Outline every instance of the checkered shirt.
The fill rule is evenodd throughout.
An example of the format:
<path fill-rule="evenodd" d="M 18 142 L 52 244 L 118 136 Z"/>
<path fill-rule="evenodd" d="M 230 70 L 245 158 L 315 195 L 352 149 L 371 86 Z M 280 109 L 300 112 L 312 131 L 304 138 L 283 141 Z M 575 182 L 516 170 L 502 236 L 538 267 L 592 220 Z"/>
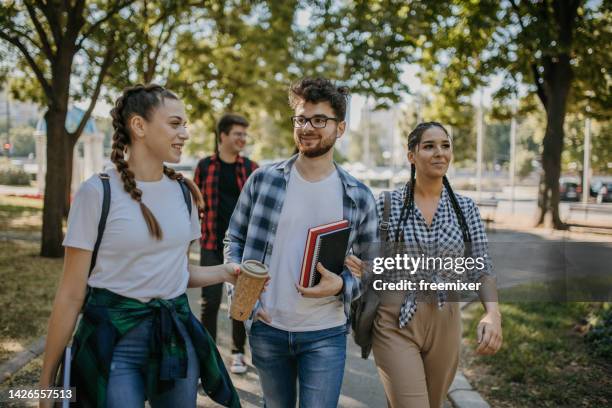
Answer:
<path fill-rule="evenodd" d="M 260 168 L 253 173 L 242 190 L 228 228 L 225 239 L 225 262 L 240 263 L 244 260 L 258 260 L 265 264 L 270 257 L 273 250 L 278 223 L 284 201 L 291 169 L 297 157 L 297 154 L 288 160 Z M 339 177 L 343 186 L 343 219 L 348 220 L 351 228 L 347 254 L 351 252 L 357 256 L 365 256 L 370 243 L 378 241 L 378 224 L 375 199 L 368 188 L 336 164 Z M 343 303 L 348 325 L 351 302 L 359 297 L 362 291 L 362 284 L 345 266 L 341 276 L 344 283 L 344 290 L 338 297 Z M 254 316 L 259 304 L 257 304 L 252 314 Z M 232 292 L 231 287 L 227 292 L 231 296 Z M 250 327 L 251 320 L 245 324 Z"/>
<path fill-rule="evenodd" d="M 421 212 L 415 204 L 413 208 L 413 215 L 406 215 L 406 221 L 400 229 L 400 236 L 403 231 L 404 243 L 399 246 L 398 252 L 405 251 L 410 256 L 418 257 L 422 255 L 433 257 L 463 257 L 466 249 L 458 219 L 447 191 L 443 188 L 437 210 L 433 218 L 431 226 L 428 226 Z M 384 272 L 384 280 L 390 282 L 398 282 L 405 278 L 417 283 L 422 279 L 430 283 L 455 282 L 459 280 L 463 282 L 478 282 L 484 275 L 493 275 L 493 266 L 488 251 L 487 237 L 478 208 L 474 201 L 467 197 L 455 194 L 459 205 L 467 224 L 471 239 L 471 243 L 468 247 L 467 256 L 484 258 L 484 269 L 470 268 L 464 274 L 459 274 L 452 270 L 439 269 L 433 268 L 425 270 L 421 269 L 412 275 L 407 271 L 401 271 L 393 270 Z M 390 203 L 388 241 L 395 241 L 396 228 L 400 220 L 401 212 L 408 190 L 408 185 L 391 192 Z M 400 310 L 399 321 L 399 327 L 403 328 L 410 322 L 417 309 L 417 295 L 414 291 L 407 294 Z M 380 221 L 382 219 L 384 204 L 384 193 L 380 193 L 377 202 L 377 211 Z M 443 291 L 436 291 L 438 307 L 442 308 L 447 299 L 447 294 Z"/>
<path fill-rule="evenodd" d="M 218 246 L 217 227 L 217 218 L 219 202 L 219 185 L 221 162 L 218 154 L 214 154 L 199 161 L 194 173 L 194 181 L 200 190 L 204 201 L 204 207 L 200 212 L 201 227 L 202 235 L 200 243 L 202 248 L 208 250 L 217 250 Z M 236 180 L 238 189 L 241 190 L 247 179 L 258 166 L 256 163 L 245 157 L 238 155 L 236 159 Z"/>

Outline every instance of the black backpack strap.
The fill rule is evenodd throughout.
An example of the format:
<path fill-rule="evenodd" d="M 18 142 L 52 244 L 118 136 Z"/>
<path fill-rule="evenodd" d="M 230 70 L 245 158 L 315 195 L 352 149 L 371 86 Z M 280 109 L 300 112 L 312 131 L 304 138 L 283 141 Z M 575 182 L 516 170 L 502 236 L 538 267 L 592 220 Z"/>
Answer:
<path fill-rule="evenodd" d="M 178 179 L 179 184 L 181 188 L 185 202 L 187 206 L 189 213 L 190 217 L 191 216 L 192 210 L 192 205 L 191 194 L 189 188 L 186 183 L 184 179 Z"/>
<path fill-rule="evenodd" d="M 107 173 L 100 173 L 99 177 L 101 180 L 103 187 L 103 196 L 102 209 L 100 218 L 98 226 L 98 230 L 96 242 L 94 247 L 89 271 L 89 275 L 90 275 L 95 265 L 97 257 L 98 252 L 104 232 L 106 223 L 108 217 L 110 206 L 111 192 L 110 188 L 109 177 Z"/>
<path fill-rule="evenodd" d="M 382 242 L 386 242 L 388 238 L 388 234 L 390 227 L 389 218 L 390 220 L 390 207 L 391 197 L 389 191 L 385 191 L 383 194 L 383 219 L 379 226 L 379 230 L 380 236 Z"/>

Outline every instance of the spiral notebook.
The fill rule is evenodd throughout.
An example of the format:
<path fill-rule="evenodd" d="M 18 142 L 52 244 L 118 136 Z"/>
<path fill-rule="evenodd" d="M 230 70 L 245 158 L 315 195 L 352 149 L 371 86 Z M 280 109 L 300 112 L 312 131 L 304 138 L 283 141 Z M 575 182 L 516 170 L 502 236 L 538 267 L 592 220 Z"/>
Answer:
<path fill-rule="evenodd" d="M 317 262 L 321 262 L 324 267 L 334 273 L 341 274 L 343 268 L 346 251 L 347 251 L 350 228 L 348 220 L 342 220 L 335 222 L 319 226 L 309 229 L 303 259 L 300 278 L 300 285 L 304 287 L 311 287 L 316 285 L 320 282 L 321 275 L 316 269 Z"/>

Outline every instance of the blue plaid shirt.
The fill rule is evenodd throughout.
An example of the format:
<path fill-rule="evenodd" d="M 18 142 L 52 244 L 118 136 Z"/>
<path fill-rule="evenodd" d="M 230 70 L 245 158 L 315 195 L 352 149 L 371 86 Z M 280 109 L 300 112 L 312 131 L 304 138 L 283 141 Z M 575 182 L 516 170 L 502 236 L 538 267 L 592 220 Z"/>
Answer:
<path fill-rule="evenodd" d="M 244 260 L 258 260 L 265 264 L 270 258 L 274 247 L 275 237 L 292 167 L 298 156 L 296 155 L 287 160 L 260 168 L 251 175 L 243 188 L 230 221 L 224 242 L 225 262 L 240 263 Z M 375 200 L 369 188 L 335 164 L 343 187 L 343 218 L 349 221 L 351 228 L 347 253 L 351 252 L 359 257 L 365 257 L 368 245 L 378 241 L 378 224 Z M 345 265 L 341 276 L 344 283 L 344 291 L 337 297 L 344 303 L 344 312 L 349 323 L 350 303 L 361 295 L 362 289 L 360 280 L 354 277 Z M 252 320 L 244 323 L 249 329 Z M 252 317 L 259 306 L 259 302 L 253 312 Z M 231 297 L 231 287 L 229 291 Z"/>

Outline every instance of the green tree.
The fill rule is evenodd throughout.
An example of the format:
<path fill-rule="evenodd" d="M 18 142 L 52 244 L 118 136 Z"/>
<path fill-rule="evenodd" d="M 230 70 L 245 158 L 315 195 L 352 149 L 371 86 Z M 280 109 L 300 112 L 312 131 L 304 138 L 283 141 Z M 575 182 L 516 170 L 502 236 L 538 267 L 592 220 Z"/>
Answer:
<path fill-rule="evenodd" d="M 126 26 L 113 21 L 125 7 L 134 1 L 127 0 L 103 1 L 25 1 L 4 1 L 0 6 L 0 39 L 11 45 L 13 52 L 19 52 L 18 68 L 22 68 L 23 76 L 15 78 L 16 83 L 12 90 L 23 99 L 35 99 L 47 107 L 45 118 L 47 126 L 47 168 L 45 183 L 41 256 L 58 257 L 63 256 L 62 239 L 62 220 L 67 208 L 72 170 L 73 149 L 95 106 L 107 73 L 121 45 L 116 27 Z M 88 97 L 90 103 L 77 129 L 73 132 L 67 132 L 65 124 L 69 101 Z"/>
<path fill-rule="evenodd" d="M 533 162 L 539 162 L 540 154 L 540 147 L 544 136 L 546 119 L 543 112 L 535 110 L 530 113 L 520 116 L 517 120 L 517 173 L 519 177 L 524 178 L 530 175 L 536 168 Z"/>
<path fill-rule="evenodd" d="M 536 2 L 509 0 L 504 2 L 488 1 L 457 3 L 448 8 L 448 12 L 432 26 L 431 44 L 423 53 L 424 69 L 437 81 L 444 81 L 443 87 L 460 96 L 468 96 L 494 73 L 503 75 L 503 85 L 494 98 L 507 101 L 517 95 L 519 86 L 526 86 L 530 95 L 534 95 L 546 114 L 546 128 L 542 142 L 541 159 L 544 172 L 540 188 L 539 200 L 540 214 L 538 224 L 542 223 L 549 211 L 555 228 L 566 228 L 559 217 L 559 178 L 561 170 L 561 157 L 565 141 L 564 124 L 568 110 L 589 106 L 589 113 L 594 116 L 605 116 L 610 110 L 610 76 L 605 67 L 610 67 L 612 32 L 610 2 L 598 2 L 544 0 Z M 535 109 L 535 104 L 523 106 Z M 454 82 L 443 78 L 457 78 Z M 592 52 L 595 45 L 599 52 Z"/>
<path fill-rule="evenodd" d="M 498 165 L 505 165 L 509 163 L 510 158 L 509 154 L 510 150 L 510 124 L 507 122 L 502 122 L 496 121 L 487 124 L 485 132 L 486 142 L 483 147 L 483 161 L 491 166 Z"/>
<path fill-rule="evenodd" d="M 608 120 L 604 121 L 591 121 L 591 141 L 590 164 L 591 168 L 596 175 L 598 173 L 605 174 L 611 171 L 608 166 L 612 161 L 612 138 L 610 138 L 610 131 L 612 131 L 612 121 Z M 583 171 L 584 150 L 585 122 L 583 115 L 571 114 L 568 116 L 566 137 L 567 137 L 566 148 L 563 153 L 563 169 L 567 171 L 573 169 L 577 171 L 582 179 Z"/>
<path fill-rule="evenodd" d="M 34 134 L 35 128 L 28 126 L 12 127 L 9 133 L 9 139 L 13 147 L 12 150 L 12 156 L 19 157 L 24 157 L 35 153 L 35 141 Z M 0 140 L 4 140 L 4 135 L 0 136 Z"/>
<path fill-rule="evenodd" d="M 454 160 L 457 163 L 475 162 L 476 158 L 476 153 L 474 147 L 476 144 L 475 119 L 476 115 L 476 109 L 468 101 L 457 101 L 450 109 L 445 96 L 441 94 L 435 94 L 429 99 L 423 99 L 423 121 L 437 121 L 442 123 L 452 135 Z"/>
<path fill-rule="evenodd" d="M 177 37 L 175 61 L 168 78 L 168 86 L 180 93 L 186 102 L 191 117 L 201 121 L 197 134 L 192 143 L 194 150 L 203 151 L 209 149 L 214 138 L 214 127 L 217 119 L 223 112 L 232 111 L 246 116 L 251 122 L 250 132 L 256 145 L 257 154 L 269 157 L 285 151 L 291 145 L 289 113 L 287 102 L 287 84 L 301 75 L 301 70 L 295 68 L 294 48 L 301 35 L 294 24 L 294 16 L 298 8 L 297 2 L 256 1 L 252 2 L 213 2 L 204 10 L 198 10 L 191 25 L 193 29 L 182 33 Z"/>
<path fill-rule="evenodd" d="M 109 72 L 109 78 L 105 85 L 118 91 L 132 84 L 141 83 L 145 84 L 154 82 L 165 86 L 172 65 L 177 36 L 180 31 L 188 29 L 193 20 L 192 13 L 196 12 L 196 3 L 170 0 L 144 0 L 133 3 L 130 8 L 129 28 L 124 30 L 123 41 L 129 45 L 123 52 L 119 53 Z"/>

